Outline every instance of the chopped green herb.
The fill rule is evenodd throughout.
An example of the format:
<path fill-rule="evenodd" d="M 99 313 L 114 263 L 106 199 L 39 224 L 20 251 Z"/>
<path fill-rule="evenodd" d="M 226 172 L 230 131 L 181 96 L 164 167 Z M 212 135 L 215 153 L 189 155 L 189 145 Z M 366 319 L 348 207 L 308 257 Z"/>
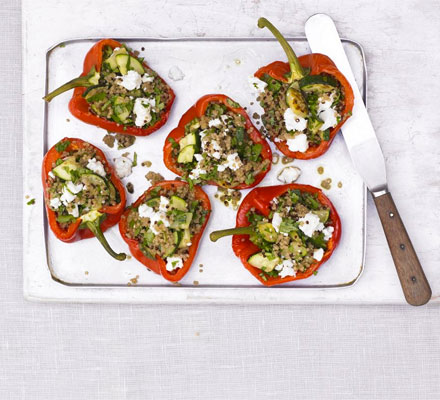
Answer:
<path fill-rule="evenodd" d="M 69 146 L 70 145 L 70 141 L 66 140 L 65 141 L 61 141 L 56 144 L 55 147 L 56 151 L 60 153 L 64 152 Z"/>
<path fill-rule="evenodd" d="M 31 205 L 35 204 L 35 198 L 33 198 L 27 202 L 27 205 Z"/>

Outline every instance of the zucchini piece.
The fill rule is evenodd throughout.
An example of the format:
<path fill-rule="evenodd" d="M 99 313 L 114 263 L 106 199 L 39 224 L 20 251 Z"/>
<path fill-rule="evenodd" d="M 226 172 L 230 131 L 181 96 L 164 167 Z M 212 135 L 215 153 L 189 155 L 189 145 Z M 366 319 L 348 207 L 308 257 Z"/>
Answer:
<path fill-rule="evenodd" d="M 81 168 L 79 164 L 75 162 L 75 157 L 68 157 L 59 165 L 55 167 L 52 171 L 55 175 L 64 180 L 68 181 L 72 180 L 72 177 L 70 171 L 75 171 L 80 169 Z"/>
<path fill-rule="evenodd" d="M 160 198 L 158 197 L 154 197 L 146 201 L 146 205 L 153 208 L 155 207 L 159 207 L 160 203 Z"/>
<path fill-rule="evenodd" d="M 130 115 L 132 108 L 133 108 L 132 103 L 130 99 L 122 96 L 118 96 L 114 99 L 113 104 L 113 110 L 115 114 L 122 123 L 125 123 Z"/>
<path fill-rule="evenodd" d="M 330 210 L 328 209 L 322 209 L 324 210 L 320 210 L 312 211 L 312 212 L 319 217 L 320 221 L 320 222 L 325 223 L 329 218 L 330 214 Z"/>
<path fill-rule="evenodd" d="M 307 93 L 315 93 L 319 94 L 331 91 L 338 86 L 337 80 L 329 76 L 315 75 L 309 75 L 299 80 L 299 85 L 301 90 Z"/>
<path fill-rule="evenodd" d="M 186 211 L 187 209 L 187 202 L 183 199 L 177 196 L 173 195 L 170 200 L 170 207 L 183 211 Z"/>
<path fill-rule="evenodd" d="M 275 229 L 271 223 L 263 223 L 257 225 L 257 229 L 264 239 L 265 240 L 272 243 L 276 242 L 277 237 L 277 233 Z"/>
<path fill-rule="evenodd" d="M 290 86 L 287 91 L 286 96 L 286 102 L 295 115 L 305 118 L 308 116 L 308 109 L 307 104 L 301 92 L 296 87 L 296 82 Z"/>
<path fill-rule="evenodd" d="M 195 133 L 190 133 L 182 138 L 179 142 L 180 148 L 181 150 L 185 147 L 189 145 L 196 145 L 197 143 L 197 138 Z"/>
<path fill-rule="evenodd" d="M 301 260 L 301 259 L 307 255 L 307 248 L 301 243 L 296 241 L 292 243 L 291 243 L 289 247 L 289 252 L 290 250 L 293 254 L 294 252 L 294 259 L 297 261 Z"/>
<path fill-rule="evenodd" d="M 192 162 L 194 157 L 195 151 L 195 146 L 193 145 L 189 145 L 185 147 L 179 152 L 178 159 L 177 158 L 178 163 L 188 163 Z"/>
<path fill-rule="evenodd" d="M 126 75 L 128 71 L 129 70 L 133 70 L 137 72 L 141 75 L 142 75 L 146 72 L 145 71 L 142 65 L 136 58 L 131 56 L 127 54 L 118 54 L 120 55 L 116 55 L 116 62 L 120 72 L 122 75 Z"/>
<path fill-rule="evenodd" d="M 319 132 L 320 131 L 320 127 L 324 124 L 324 122 L 317 118 L 309 118 L 307 126 L 308 130 L 315 134 Z"/>
<path fill-rule="evenodd" d="M 259 252 L 251 256 L 247 261 L 247 262 L 253 266 L 266 272 L 270 272 L 282 261 L 277 257 L 270 259 L 262 254 L 264 253 Z"/>
<path fill-rule="evenodd" d="M 116 56 L 120 54 L 128 54 L 126 49 L 123 47 L 120 48 L 116 50 L 115 49 L 110 57 L 103 62 L 109 66 L 113 72 L 118 70 L 118 66 L 116 60 Z"/>
<path fill-rule="evenodd" d="M 178 210 L 178 213 L 175 218 L 173 222 L 170 226 L 173 229 L 179 229 L 181 230 L 188 229 L 190 224 L 192 220 L 193 214 L 189 212 L 179 212 Z"/>
<path fill-rule="evenodd" d="M 110 194 L 110 198 L 116 200 L 118 200 L 118 194 L 119 194 L 116 189 L 114 185 L 110 180 L 106 180 L 107 186 Z"/>
<path fill-rule="evenodd" d="M 174 240 L 174 244 L 178 247 L 182 239 L 183 235 L 182 231 L 175 231 L 173 232 Z"/>
<path fill-rule="evenodd" d="M 181 240 L 178 247 L 181 248 L 186 248 L 191 242 L 191 236 L 190 231 L 189 229 L 185 229 L 183 232 Z"/>

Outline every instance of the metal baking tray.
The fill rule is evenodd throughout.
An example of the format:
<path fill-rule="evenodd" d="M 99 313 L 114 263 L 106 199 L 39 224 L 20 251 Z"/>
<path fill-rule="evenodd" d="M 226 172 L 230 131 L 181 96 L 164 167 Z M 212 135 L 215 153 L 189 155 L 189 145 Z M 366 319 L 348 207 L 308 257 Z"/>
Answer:
<path fill-rule="evenodd" d="M 270 289 L 271 303 L 279 290 L 300 289 L 343 288 L 353 285 L 362 275 L 365 258 L 366 218 L 366 187 L 353 169 L 342 138 L 338 135 L 327 153 L 318 159 L 306 161 L 296 160 L 292 164 L 301 168 L 302 173 L 297 182 L 319 186 L 323 179 L 332 178 L 332 188 L 325 191 L 336 207 L 342 219 L 342 237 L 339 246 L 328 262 L 321 266 L 317 275 L 304 280 L 296 281 L 268 289 L 258 283 L 242 265 L 232 252 L 230 238 L 214 243 L 209 242 L 209 231 L 235 226 L 235 210 L 227 208 L 214 197 L 217 189 L 210 186 L 203 187 L 212 201 L 213 211 L 191 269 L 177 286 L 148 270 L 133 258 L 123 262 L 114 260 L 104 252 L 97 240 L 90 239 L 68 244 L 58 241 L 48 227 L 45 212 L 43 212 L 47 266 L 54 281 L 70 287 L 124 287 L 128 291 L 138 288 L 152 288 L 144 292 L 145 300 L 151 302 L 172 301 L 173 292 L 186 290 L 186 298 L 197 297 L 197 292 L 203 289 L 204 296 L 211 287 L 215 296 L 221 298 L 222 289 L 241 289 L 239 297 L 246 298 L 246 289 L 261 289 L 261 295 L 265 297 Z M 134 38 L 116 38 L 139 52 L 149 65 L 167 81 L 176 93 L 176 100 L 167 124 L 150 136 L 136 139 L 135 145 L 123 150 L 111 149 L 101 141 L 107 131 L 83 123 L 70 115 L 67 105 L 72 93 L 64 93 L 44 107 L 44 153 L 61 138 L 68 136 L 84 139 L 101 148 L 110 160 L 126 152 L 138 154 L 138 165 L 123 183 L 132 182 L 135 188 L 134 194 L 128 194 L 127 204 L 131 204 L 150 184 L 144 177 L 149 170 L 160 172 L 167 180 L 175 177 L 162 163 L 162 147 L 166 136 L 177 124 L 182 114 L 202 95 L 210 93 L 225 93 L 245 107 L 250 116 L 261 111 L 248 79 L 258 68 L 275 60 L 285 60 L 280 44 L 271 38 L 180 38 L 176 39 Z M 64 41 L 53 46 L 46 52 L 46 67 L 45 86 L 46 93 L 81 73 L 84 56 L 98 38 L 84 38 Z M 348 39 L 342 41 L 365 102 L 367 90 L 367 75 L 364 52 L 360 44 Z M 106 236 L 115 250 L 130 253 L 116 226 L 106 232 Z M 287 39 L 299 55 L 311 52 L 304 37 L 291 37 Z M 260 185 L 266 186 L 279 183 L 275 176 L 284 165 L 279 162 Z M 178 67 L 184 75 L 183 79 L 175 81 L 168 76 L 171 67 Z M 151 169 L 139 165 L 146 160 L 152 161 Z M 324 174 L 320 175 L 316 169 L 324 166 Z"/>

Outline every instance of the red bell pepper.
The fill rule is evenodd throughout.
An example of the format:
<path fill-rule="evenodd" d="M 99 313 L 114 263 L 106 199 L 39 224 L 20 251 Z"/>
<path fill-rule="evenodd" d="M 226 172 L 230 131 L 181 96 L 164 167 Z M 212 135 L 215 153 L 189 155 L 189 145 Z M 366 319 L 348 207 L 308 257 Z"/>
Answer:
<path fill-rule="evenodd" d="M 202 96 L 181 118 L 177 127 L 168 134 L 163 150 L 164 154 L 164 162 L 167 168 L 179 176 L 183 175 L 182 171 L 178 168 L 177 159 L 173 154 L 172 140 L 178 143 L 185 135 L 185 126 L 195 118 L 199 118 L 204 115 L 211 102 L 218 102 L 224 104 L 228 110 L 243 116 L 246 122 L 245 127 L 249 134 L 250 139 L 254 142 L 262 145 L 261 156 L 263 160 L 272 160 L 272 153 L 269 145 L 257 128 L 252 123 L 249 117 L 244 109 L 226 95 L 218 94 Z M 242 183 L 232 189 L 246 189 L 258 185 L 269 171 L 271 166 L 271 161 L 266 169 L 255 176 L 255 181 L 251 184 Z M 218 186 L 222 186 L 217 182 L 209 181 L 208 184 Z"/>
<path fill-rule="evenodd" d="M 56 96 L 70 89 L 75 88 L 72 98 L 69 103 L 69 109 L 72 114 L 83 122 L 94 125 L 112 132 L 130 135 L 141 136 L 147 136 L 162 127 L 166 122 L 169 116 L 170 110 L 175 98 L 173 90 L 167 85 L 171 97 L 164 109 L 159 120 L 153 125 L 145 128 L 134 126 L 126 126 L 99 116 L 93 113 L 88 102 L 83 96 L 87 88 L 98 83 L 103 59 L 103 50 L 106 45 L 113 49 L 123 47 L 122 43 L 111 39 L 103 39 L 98 42 L 90 49 L 85 58 L 84 63 L 83 72 L 80 77 L 74 79 L 47 95 L 44 99 L 49 102 Z M 143 67 L 148 67 L 147 63 L 143 62 Z M 159 76 L 159 77 L 166 85 L 166 82 Z M 135 56 L 131 52 L 130 56 Z"/>
<path fill-rule="evenodd" d="M 328 74 L 337 80 L 343 89 L 344 95 L 344 106 L 341 121 L 334 127 L 330 129 L 329 140 L 322 140 L 319 145 L 312 145 L 304 152 L 293 152 L 289 150 L 286 141 L 274 142 L 278 149 L 285 155 L 292 158 L 303 159 L 310 159 L 318 157 L 325 153 L 328 149 L 337 133 L 345 122 L 351 115 L 354 103 L 354 95 L 351 86 L 345 77 L 336 67 L 332 60 L 325 55 L 317 53 L 308 54 L 297 58 L 293 50 L 278 30 L 268 21 L 264 18 L 260 18 L 257 25 L 261 28 L 267 27 L 275 36 L 282 46 L 288 58 L 288 62 L 275 61 L 259 69 L 254 76 L 260 79 L 266 74 L 275 79 L 282 82 L 289 83 L 302 78 L 306 75 L 311 75 Z"/>
<path fill-rule="evenodd" d="M 64 138 L 49 150 L 46 154 L 43 160 L 42 171 L 42 177 L 46 209 L 50 228 L 58 239 L 68 243 L 96 236 L 107 252 L 115 258 L 122 261 L 127 257 L 124 253 L 117 254 L 111 248 L 103 234 L 107 229 L 118 223 L 124 210 L 126 202 L 125 188 L 119 179 L 116 175 L 114 170 L 107 160 L 103 152 L 98 148 L 80 139 L 74 138 Z M 49 203 L 50 199 L 48 190 L 50 186 L 49 173 L 53 168 L 54 163 L 63 155 L 56 148 L 56 146 L 67 142 L 70 144 L 62 150 L 67 152 L 78 150 L 85 147 L 86 145 L 90 146 L 95 150 L 106 170 L 111 176 L 110 180 L 119 193 L 120 200 L 118 204 L 111 206 L 105 206 L 98 210 L 101 215 L 96 219 L 92 221 L 88 221 L 84 223 L 80 217 L 68 225 L 67 229 L 63 229 L 59 224 L 57 220 L 57 213 L 49 207 Z"/>
<path fill-rule="evenodd" d="M 224 236 L 233 235 L 232 242 L 233 251 L 247 269 L 265 286 L 271 286 L 306 278 L 312 275 L 325 261 L 329 259 L 336 247 L 340 239 L 341 233 L 341 223 L 337 212 L 333 205 L 320 189 L 312 186 L 299 184 L 288 184 L 286 185 L 260 187 L 253 189 L 243 200 L 238 210 L 236 220 L 236 228 L 213 232 L 210 234 L 211 240 L 215 241 Z M 334 229 L 332 236 L 327 243 L 327 248 L 321 260 L 314 263 L 304 272 L 297 272 L 296 276 L 278 277 L 267 277 L 265 281 L 260 275 L 262 271 L 247 262 L 250 256 L 262 250 L 250 240 L 249 234 L 252 234 L 249 221 L 247 217 L 248 212 L 252 209 L 267 217 L 270 212 L 270 204 L 273 199 L 278 197 L 290 190 L 295 190 L 295 189 L 317 195 L 317 199 L 321 204 L 330 209 L 330 224 Z"/>
<path fill-rule="evenodd" d="M 131 254 L 139 261 L 149 269 L 156 273 L 161 275 L 169 281 L 176 282 L 183 278 L 190 268 L 197 251 L 199 242 L 202 236 L 210 215 L 211 207 L 210 200 L 204 191 L 198 186 L 194 186 L 195 198 L 202 203 L 203 208 L 208 211 L 204 222 L 198 233 L 191 238 L 191 245 L 189 248 L 189 256 L 182 267 L 170 272 L 166 268 L 166 261 L 156 255 L 154 259 L 147 257 L 141 249 L 140 244 L 137 240 L 127 236 L 128 229 L 127 222 L 128 215 L 133 207 L 137 207 L 147 199 L 152 191 L 158 188 L 169 189 L 189 184 L 187 182 L 174 180 L 175 181 L 162 181 L 152 186 L 129 207 L 125 211 L 121 218 L 119 225 L 120 234 L 129 247 Z"/>

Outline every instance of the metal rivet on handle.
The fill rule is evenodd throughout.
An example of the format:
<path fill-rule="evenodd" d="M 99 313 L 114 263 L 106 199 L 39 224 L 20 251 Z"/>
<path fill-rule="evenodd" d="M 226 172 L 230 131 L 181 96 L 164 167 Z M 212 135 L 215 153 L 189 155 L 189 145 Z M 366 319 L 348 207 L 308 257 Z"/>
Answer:
<path fill-rule="evenodd" d="M 389 213 L 390 218 L 393 218 L 394 217 L 394 213 L 392 212 Z"/>
<path fill-rule="evenodd" d="M 405 245 L 404 244 L 400 244 L 400 247 L 403 251 L 405 249 Z"/>
<path fill-rule="evenodd" d="M 412 276 L 411 279 L 412 282 L 416 282 L 416 280 L 417 280 L 415 276 Z"/>

